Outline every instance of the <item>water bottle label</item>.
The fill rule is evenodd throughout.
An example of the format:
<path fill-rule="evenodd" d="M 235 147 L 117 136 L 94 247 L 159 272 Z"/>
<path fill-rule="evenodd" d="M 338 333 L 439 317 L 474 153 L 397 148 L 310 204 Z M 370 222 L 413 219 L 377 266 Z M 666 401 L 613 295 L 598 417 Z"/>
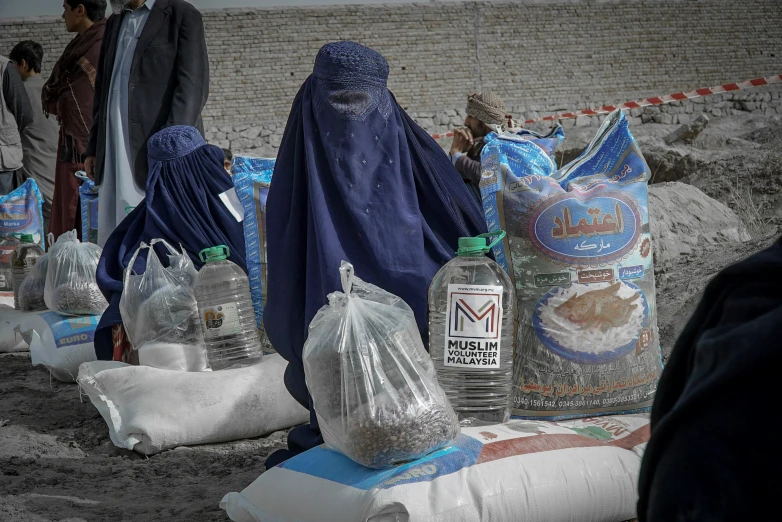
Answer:
<path fill-rule="evenodd" d="M 474 368 L 500 368 L 500 345 L 502 325 L 502 302 L 503 286 L 468 285 L 450 284 L 448 290 L 447 315 L 444 366 Z"/>
<path fill-rule="evenodd" d="M 204 338 L 209 339 L 231 335 L 237 335 L 241 333 L 241 324 L 236 303 L 227 303 L 205 308 L 202 312 L 202 319 L 204 327 Z"/>

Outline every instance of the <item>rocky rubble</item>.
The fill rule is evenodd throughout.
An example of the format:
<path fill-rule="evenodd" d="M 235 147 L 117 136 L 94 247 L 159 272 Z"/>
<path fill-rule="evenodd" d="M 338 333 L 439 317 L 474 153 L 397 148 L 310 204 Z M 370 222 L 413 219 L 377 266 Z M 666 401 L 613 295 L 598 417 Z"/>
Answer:
<path fill-rule="evenodd" d="M 724 204 L 708 196 L 694 186 L 676 182 L 651 185 L 649 192 L 649 208 L 655 267 L 657 274 L 668 270 L 677 263 L 697 253 L 705 247 L 716 246 L 728 243 L 742 243 L 751 239 L 746 227 L 735 213 Z"/>
<path fill-rule="evenodd" d="M 652 124 L 668 126 L 689 124 L 702 114 L 712 118 L 739 117 L 751 115 L 769 118 L 782 117 L 782 86 L 774 85 L 747 91 L 739 91 L 671 103 L 666 105 L 633 109 L 626 112 L 631 127 L 639 127 Z M 265 157 L 275 157 L 285 128 L 285 121 L 274 121 L 263 123 L 240 123 L 210 126 L 206 130 L 206 141 L 223 148 L 230 148 L 234 153 Z M 433 110 L 408 108 L 408 114 L 425 130 L 431 134 L 443 134 L 463 125 L 466 115 L 465 106 Z M 517 122 L 578 109 L 593 108 L 594 102 L 573 102 L 568 108 L 547 104 L 534 104 L 527 106 L 508 106 L 509 112 Z M 561 122 L 567 133 L 584 130 L 593 133 L 606 116 L 582 116 L 574 119 L 566 119 Z M 550 128 L 550 123 L 528 125 L 533 130 L 544 131 Z M 444 138 L 440 143 L 445 147 L 450 140 Z"/>

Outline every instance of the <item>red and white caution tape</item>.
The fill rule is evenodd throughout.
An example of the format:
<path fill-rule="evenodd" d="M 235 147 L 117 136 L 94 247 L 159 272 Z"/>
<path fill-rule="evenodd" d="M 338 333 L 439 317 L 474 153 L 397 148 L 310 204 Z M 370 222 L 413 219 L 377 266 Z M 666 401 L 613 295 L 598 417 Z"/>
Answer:
<path fill-rule="evenodd" d="M 446 132 L 448 133 L 440 134 L 432 134 L 432 138 L 436 140 L 442 139 L 444 138 L 453 137 L 454 133 L 452 132 Z"/>
<path fill-rule="evenodd" d="M 754 79 L 742 82 L 725 84 L 715 87 L 698 89 L 687 92 L 681 92 L 659 97 L 654 97 L 628 102 L 618 105 L 608 105 L 598 108 L 581 110 L 573 112 L 568 112 L 524 121 L 524 125 L 545 121 L 554 121 L 582 116 L 592 116 L 611 113 L 617 109 L 627 110 L 637 108 L 667 104 L 672 102 L 707 96 L 782 82 L 782 74 L 769 77 Z M 452 131 L 444 134 L 436 134 L 432 136 L 435 140 L 454 136 Z"/>

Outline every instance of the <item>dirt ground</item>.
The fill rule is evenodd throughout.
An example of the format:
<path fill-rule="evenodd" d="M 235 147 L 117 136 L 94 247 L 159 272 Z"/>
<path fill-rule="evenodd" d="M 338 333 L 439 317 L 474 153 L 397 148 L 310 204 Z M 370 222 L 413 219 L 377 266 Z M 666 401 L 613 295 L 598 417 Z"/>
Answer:
<path fill-rule="evenodd" d="M 86 397 L 81 400 L 77 385 L 50 381 L 47 370 L 31 367 L 28 354 L 0 355 L 0 522 L 99 521 L 215 521 L 227 519 L 217 504 L 225 493 L 242 489 L 263 472 L 266 455 L 284 445 L 284 431 L 264 438 L 169 451 L 149 458 L 112 446 L 105 423 Z M 706 131 L 692 144 L 667 146 L 661 139 L 676 127 L 650 124 L 633 129 L 657 181 L 682 181 L 692 184 L 735 210 L 753 236 L 751 241 L 705 244 L 657 272 L 659 322 L 663 348 L 666 355 L 693 310 L 705 285 L 718 270 L 770 244 L 777 235 L 782 211 L 782 153 L 772 137 L 779 135 L 780 121 L 751 116 L 736 116 L 712 121 Z M 570 128 L 564 148 L 566 159 L 575 155 L 594 136 L 595 128 Z"/>
<path fill-rule="evenodd" d="M 274 450 L 284 447 L 284 432 L 278 432 L 264 438 L 173 450 L 148 458 L 127 450 L 116 448 L 109 440 L 106 424 L 86 396 L 80 398 L 78 386 L 51 381 L 45 368 L 31 366 L 28 354 L 0 355 L 0 487 L 0 522 L 90 521 L 160 521 L 185 520 L 194 522 L 228 520 L 217 505 L 224 494 L 231 491 L 240 491 L 264 471 L 264 459 Z"/>

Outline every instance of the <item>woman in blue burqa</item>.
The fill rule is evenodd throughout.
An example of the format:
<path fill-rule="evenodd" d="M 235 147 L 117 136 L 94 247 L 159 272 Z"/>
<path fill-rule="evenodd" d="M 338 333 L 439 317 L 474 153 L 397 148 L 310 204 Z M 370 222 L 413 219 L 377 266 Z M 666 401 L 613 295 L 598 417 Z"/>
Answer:
<path fill-rule="evenodd" d="M 296 427 L 288 436 L 288 450 L 281 450 L 268 457 L 267 468 L 322 442 L 305 379 L 301 355 L 310 322 L 320 307 L 326 304 L 328 294 L 341 289 L 339 267 L 342 259 L 354 264 L 356 276 L 402 298 L 412 308 L 425 344 L 427 337 L 427 289 L 435 273 L 454 256 L 459 238 L 487 232 L 482 210 L 439 145 L 407 115 L 387 89 L 388 63 L 378 52 L 353 42 L 339 42 L 325 45 L 316 56 L 313 74 L 306 80 L 294 100 L 277 159 L 267 203 L 268 286 L 263 321 L 271 344 L 289 362 L 285 375 L 286 386 L 295 399 L 310 410 L 310 425 Z"/>
<path fill-rule="evenodd" d="M 226 245 L 230 250 L 230 260 L 245 269 L 245 248 L 242 223 L 238 223 L 218 195 L 233 188 L 233 181 L 223 168 L 224 155 L 221 148 L 206 143 L 196 128 L 187 126 L 172 126 L 162 130 L 151 137 L 148 143 L 149 172 L 144 199 L 120 224 L 109 237 L 103 249 L 96 275 L 98 285 L 109 302 L 109 307 L 102 316 L 95 334 L 95 349 L 98 360 L 126 360 L 131 353 L 122 326 L 119 303 L 123 287 L 123 273 L 142 241 L 149 244 L 152 239 L 161 238 L 176 246 L 182 245 L 198 269 L 203 265 L 197 254 L 203 249 L 211 246 Z M 134 268 L 138 274 L 144 272 L 146 251 L 139 257 Z M 158 254 L 161 259 L 167 259 L 166 251 L 160 250 Z"/>

